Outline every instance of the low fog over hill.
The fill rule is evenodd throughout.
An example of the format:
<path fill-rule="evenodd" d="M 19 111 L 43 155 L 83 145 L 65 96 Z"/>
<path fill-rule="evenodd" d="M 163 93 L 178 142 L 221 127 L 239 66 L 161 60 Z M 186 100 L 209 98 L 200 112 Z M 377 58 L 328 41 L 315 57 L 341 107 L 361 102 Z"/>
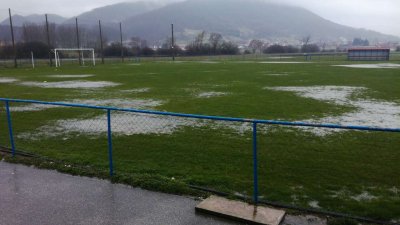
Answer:
<path fill-rule="evenodd" d="M 163 41 L 170 35 L 170 24 L 175 23 L 177 42 L 186 42 L 203 30 L 222 34 L 224 38 L 234 41 L 247 41 L 253 39 L 263 39 L 271 42 L 280 41 L 298 41 L 307 36 L 311 36 L 313 41 L 328 41 L 351 40 L 356 37 L 366 38 L 372 42 L 385 41 L 400 41 L 399 37 L 383 34 L 378 32 L 341 25 L 325 19 L 306 9 L 298 7 L 257 0 L 189 0 L 166 5 L 159 3 L 145 2 L 121 3 L 97 8 L 77 16 L 81 27 L 96 29 L 99 18 L 103 22 L 105 36 L 112 40 L 119 37 L 118 23 L 122 21 L 124 38 L 128 39 L 133 36 L 148 40 L 151 43 Z M 45 15 L 20 16 L 16 14 L 13 18 L 15 26 L 20 26 L 24 23 L 43 23 Z M 75 18 L 67 19 L 54 15 L 49 15 L 50 22 L 60 24 L 71 24 L 75 23 Z M 8 25 L 8 19 L 1 23 L 5 32 Z M 9 34 L 2 32 L 0 38 L 7 39 Z"/>

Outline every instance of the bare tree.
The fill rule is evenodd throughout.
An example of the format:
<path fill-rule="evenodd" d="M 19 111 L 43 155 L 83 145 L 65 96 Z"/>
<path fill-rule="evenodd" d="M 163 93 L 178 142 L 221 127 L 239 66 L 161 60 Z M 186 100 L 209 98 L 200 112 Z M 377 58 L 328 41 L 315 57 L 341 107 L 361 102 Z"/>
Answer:
<path fill-rule="evenodd" d="M 22 27 L 22 40 L 25 42 L 45 42 L 45 35 L 44 30 L 45 32 L 44 26 L 35 24 L 33 23 L 24 23 Z"/>
<path fill-rule="evenodd" d="M 307 46 L 309 43 L 311 39 L 311 35 L 308 35 L 302 39 L 302 44 L 303 46 Z"/>
<path fill-rule="evenodd" d="M 195 48 L 200 49 L 203 47 L 204 41 L 204 40 L 206 33 L 207 32 L 203 31 L 202 32 L 198 34 L 194 41 L 193 46 L 194 44 Z"/>
<path fill-rule="evenodd" d="M 164 44 L 163 42 L 161 48 L 164 49 L 170 49 L 170 48 L 172 44 L 172 39 L 171 37 L 167 37 L 164 42 Z"/>
<path fill-rule="evenodd" d="M 320 50 L 319 46 L 316 44 L 312 44 L 310 43 L 311 39 L 311 36 L 309 35 L 305 37 L 302 40 L 303 44 L 301 48 L 301 52 L 306 53 L 319 52 Z"/>
<path fill-rule="evenodd" d="M 72 26 L 67 25 L 63 26 L 57 26 L 56 32 L 57 46 L 67 48 L 71 48 L 76 47 L 76 32 L 74 27 Z"/>
<path fill-rule="evenodd" d="M 257 52 L 257 51 L 261 52 L 263 48 L 264 44 L 265 43 L 261 40 L 253 39 L 249 44 L 249 48 L 252 50 L 253 54 Z"/>
<path fill-rule="evenodd" d="M 133 36 L 135 37 L 131 37 L 128 45 L 132 48 L 141 48 L 141 41 L 142 41 L 140 37 Z"/>
<path fill-rule="evenodd" d="M 142 41 L 140 37 L 131 37 L 129 42 L 129 46 L 130 46 L 133 52 L 133 54 L 138 55 L 140 50 L 142 47 Z"/>
<path fill-rule="evenodd" d="M 211 33 L 209 38 L 209 42 L 211 46 L 213 53 L 216 54 L 217 52 L 218 47 L 220 46 L 223 40 L 223 38 L 221 34 L 217 33 Z"/>

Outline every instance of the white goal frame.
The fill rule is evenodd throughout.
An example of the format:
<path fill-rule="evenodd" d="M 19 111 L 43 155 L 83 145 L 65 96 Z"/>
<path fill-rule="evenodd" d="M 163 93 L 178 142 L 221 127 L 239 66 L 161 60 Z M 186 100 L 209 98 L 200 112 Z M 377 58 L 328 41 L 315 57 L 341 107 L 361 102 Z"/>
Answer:
<path fill-rule="evenodd" d="M 60 57 L 59 56 L 59 52 L 62 51 L 78 51 L 82 58 L 82 60 L 83 66 L 85 62 L 83 53 L 84 51 L 88 51 L 92 53 L 92 62 L 94 67 L 96 64 L 95 53 L 93 48 L 60 48 L 56 48 L 52 51 L 54 52 L 55 66 L 56 67 L 60 67 L 61 65 Z"/>

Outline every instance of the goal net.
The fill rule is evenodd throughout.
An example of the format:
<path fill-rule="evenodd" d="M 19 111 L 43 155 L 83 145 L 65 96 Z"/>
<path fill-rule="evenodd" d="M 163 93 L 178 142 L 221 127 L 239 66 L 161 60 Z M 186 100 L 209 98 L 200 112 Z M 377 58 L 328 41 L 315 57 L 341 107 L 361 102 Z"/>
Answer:
<path fill-rule="evenodd" d="M 93 48 L 79 48 L 81 49 L 75 48 L 57 48 L 53 50 L 54 54 L 55 64 L 56 68 L 61 66 L 61 59 L 62 59 L 66 61 L 71 61 L 78 60 L 81 65 L 85 65 L 85 57 L 89 59 L 89 63 L 90 62 L 90 60 L 94 67 L 96 63 L 95 57 L 95 53 Z"/>

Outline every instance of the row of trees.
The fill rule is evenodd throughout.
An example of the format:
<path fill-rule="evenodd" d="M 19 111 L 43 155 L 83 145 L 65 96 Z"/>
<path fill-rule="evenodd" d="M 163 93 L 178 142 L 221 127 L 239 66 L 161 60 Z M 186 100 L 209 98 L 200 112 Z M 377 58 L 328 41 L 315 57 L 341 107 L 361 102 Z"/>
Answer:
<path fill-rule="evenodd" d="M 50 45 L 52 46 L 68 48 L 74 48 L 77 46 L 77 42 L 76 27 L 73 25 L 57 25 L 53 23 L 49 23 L 49 33 Z M 23 24 L 22 29 L 20 40 L 25 43 L 34 42 L 40 42 L 47 43 L 47 33 L 46 24 L 37 24 L 32 23 L 28 24 Z M 81 47 L 96 48 L 100 44 L 98 38 L 98 29 L 83 27 L 79 27 L 79 36 Z M 104 38 L 103 42 L 105 43 L 108 41 Z"/>
<path fill-rule="evenodd" d="M 25 23 L 15 34 L 17 42 L 16 45 L 16 52 L 17 58 L 26 58 L 31 57 L 31 52 L 34 53 L 35 58 L 49 58 L 50 50 L 56 47 L 71 48 L 77 48 L 77 42 L 76 27 L 73 25 L 57 25 L 53 23 L 49 23 L 47 34 L 47 28 L 45 23 L 41 24 L 29 23 Z M 98 49 L 100 45 L 98 38 L 98 32 L 97 30 L 84 27 L 80 27 L 79 30 L 80 47 L 85 48 L 93 48 Z M 0 58 L 13 58 L 14 52 L 12 45 L 11 40 L 0 41 Z M 104 44 L 108 41 L 104 38 L 103 43 Z M 50 46 L 48 45 L 50 40 Z"/>
<path fill-rule="evenodd" d="M 368 39 L 354 38 L 352 44 L 354 46 L 369 46 L 369 42 Z"/>
<path fill-rule="evenodd" d="M 34 41 L 36 42 L 32 42 L 22 43 L 20 42 L 16 44 L 16 52 L 17 58 L 27 58 L 31 57 L 31 52 L 33 52 L 37 58 L 45 58 L 49 57 L 50 50 L 48 47 L 48 45 L 42 42 L 38 42 Z M 0 47 L 0 58 L 6 59 L 10 59 L 13 58 L 14 54 L 14 50 L 12 46 L 13 45 L 5 45 Z"/>
<path fill-rule="evenodd" d="M 239 53 L 239 49 L 237 45 L 232 42 L 224 40 L 223 36 L 218 33 L 210 33 L 209 35 L 204 31 L 203 31 L 197 35 L 194 40 L 185 47 L 186 53 L 188 55 L 205 55 L 209 54 L 216 55 L 224 54 L 226 55 L 235 54 Z"/>
<path fill-rule="evenodd" d="M 263 52 L 264 53 L 268 54 L 277 53 L 308 53 L 319 52 L 320 50 L 319 46 L 315 44 L 310 44 L 309 42 L 310 40 L 311 39 L 307 38 L 303 40 L 303 43 L 300 48 L 290 45 L 278 45 L 280 44 L 269 45 L 261 40 L 257 40 L 257 39 L 253 40 L 250 42 L 248 47 L 253 54 L 258 52 L 259 53 Z"/>
<path fill-rule="evenodd" d="M 236 54 L 240 51 L 237 45 L 229 41 L 225 41 L 221 34 L 215 33 L 208 34 L 204 31 L 198 34 L 192 42 L 191 42 L 183 49 L 176 44 L 172 49 L 172 38 L 167 38 L 163 43 L 156 46 L 149 47 L 147 41 L 138 37 L 132 37 L 121 46 L 121 42 L 109 42 L 103 37 L 103 54 L 107 57 L 117 57 L 121 56 L 121 47 L 123 52 L 124 56 L 151 56 L 160 55 L 162 56 L 175 54 L 176 55 L 181 55 Z M 56 26 L 53 24 L 49 27 L 50 47 L 48 46 L 46 29 L 45 25 L 25 24 L 21 36 L 21 42 L 16 43 L 17 55 L 18 58 L 23 58 L 30 57 L 33 51 L 35 58 L 45 58 L 49 56 L 50 50 L 56 47 L 69 48 L 77 48 L 76 28 L 72 26 L 63 26 L 65 25 Z M 97 53 L 101 53 L 99 36 L 94 31 L 86 28 L 79 28 L 80 47 L 89 48 L 94 48 Z M 0 58 L 11 58 L 14 54 L 12 46 L 10 42 L 4 46 L 0 45 Z"/>
<path fill-rule="evenodd" d="M 203 31 L 197 35 L 194 40 L 187 45 L 183 49 L 179 46 L 175 44 L 172 49 L 172 38 L 167 38 L 165 42 L 155 48 L 152 48 L 147 45 L 147 41 L 139 38 L 140 37 L 132 37 L 129 42 L 123 48 L 124 55 L 129 56 L 153 56 L 157 55 L 161 56 L 172 55 L 187 55 L 191 56 L 196 55 L 220 55 L 222 54 L 227 55 L 238 54 L 239 50 L 238 46 L 232 42 L 228 41 L 225 41 L 222 35 L 217 33 L 210 33 L 209 35 L 204 31 Z M 121 56 L 121 45 L 117 42 L 113 42 L 105 47 L 104 52 L 104 56 Z"/>
<path fill-rule="evenodd" d="M 131 37 L 129 41 L 125 41 L 122 47 L 125 56 L 135 56 L 174 55 L 206 55 L 235 54 L 239 54 L 239 48 L 235 43 L 225 40 L 221 34 L 213 32 L 209 34 L 202 30 L 183 50 L 177 44 L 172 48 L 172 42 L 171 38 L 167 38 L 164 43 L 157 46 L 149 47 L 146 40 L 144 40 L 139 37 Z M 20 36 L 21 43 L 17 43 L 17 57 L 27 57 L 34 51 L 35 57 L 44 58 L 48 56 L 49 52 L 49 48 L 47 45 L 47 30 L 45 24 L 24 24 Z M 307 36 L 301 40 L 302 44 L 299 48 L 291 45 L 278 45 L 280 44 L 269 45 L 262 40 L 254 39 L 249 43 L 247 53 L 310 53 L 322 51 L 318 45 L 310 43 L 311 37 Z M 72 25 L 63 25 L 49 24 L 50 48 L 58 47 L 69 48 L 77 48 L 77 43 L 76 28 Z M 100 52 L 100 42 L 98 34 L 98 30 L 94 28 L 80 27 L 79 31 L 80 47 L 93 48 L 99 53 Z M 114 56 L 116 57 L 121 55 L 121 42 L 109 42 L 103 37 L 104 56 Z M 8 44 L 0 48 L 0 57 L 4 58 L 8 58 L 13 55 L 13 50 Z M 352 44 L 366 46 L 370 44 L 367 39 L 355 38 Z"/>

